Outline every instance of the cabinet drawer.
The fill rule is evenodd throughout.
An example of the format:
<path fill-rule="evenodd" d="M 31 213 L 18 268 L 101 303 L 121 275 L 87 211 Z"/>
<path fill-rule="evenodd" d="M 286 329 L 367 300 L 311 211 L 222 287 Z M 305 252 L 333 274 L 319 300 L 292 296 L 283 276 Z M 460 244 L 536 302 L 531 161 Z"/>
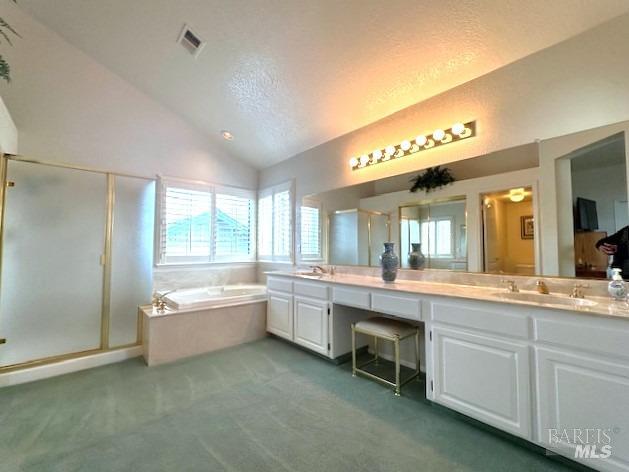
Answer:
<path fill-rule="evenodd" d="M 318 283 L 308 282 L 294 281 L 294 293 L 297 295 L 303 295 L 308 297 L 321 299 L 326 300 L 328 299 L 328 288 L 326 285 Z"/>
<path fill-rule="evenodd" d="M 489 305 L 485 306 L 477 303 L 467 305 L 467 302 L 460 301 L 455 304 L 451 304 L 447 302 L 433 302 L 431 308 L 433 322 L 444 323 L 468 328 L 489 333 L 524 339 L 528 339 L 530 330 L 530 320 L 525 314 L 517 313 L 514 307 L 506 305 L 501 310 Z"/>
<path fill-rule="evenodd" d="M 421 302 L 418 297 L 399 295 L 392 295 L 381 293 L 372 293 L 372 310 L 415 320 L 421 320 Z"/>
<path fill-rule="evenodd" d="M 629 353 L 626 348 L 629 344 L 629 329 L 623 324 L 609 322 L 614 320 L 601 320 L 593 318 L 592 320 L 585 320 L 579 319 L 574 322 L 559 321 L 551 319 L 535 319 L 537 340 L 552 344 L 570 347 L 580 350 L 584 349 L 591 352 L 595 352 L 613 357 L 621 356 L 629 359 Z M 603 322 L 607 322 L 605 326 L 600 326 Z"/>
<path fill-rule="evenodd" d="M 281 278 L 268 277 L 267 282 L 267 288 L 270 290 L 282 291 L 283 292 L 292 293 L 293 289 L 293 284 L 292 280 Z"/>
<path fill-rule="evenodd" d="M 333 287 L 333 302 L 338 304 L 360 308 L 370 309 L 370 293 L 368 290 L 342 287 Z"/>

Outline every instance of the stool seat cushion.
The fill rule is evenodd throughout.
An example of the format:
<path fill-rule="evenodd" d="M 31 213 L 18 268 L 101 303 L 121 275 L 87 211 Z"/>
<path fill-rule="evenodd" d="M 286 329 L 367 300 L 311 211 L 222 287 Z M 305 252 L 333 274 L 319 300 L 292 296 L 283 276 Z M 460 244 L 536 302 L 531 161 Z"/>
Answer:
<path fill-rule="evenodd" d="M 356 329 L 366 334 L 376 336 L 393 337 L 397 335 L 401 338 L 415 334 L 417 330 L 417 327 L 405 322 L 385 317 L 376 317 L 360 321 L 355 324 Z"/>

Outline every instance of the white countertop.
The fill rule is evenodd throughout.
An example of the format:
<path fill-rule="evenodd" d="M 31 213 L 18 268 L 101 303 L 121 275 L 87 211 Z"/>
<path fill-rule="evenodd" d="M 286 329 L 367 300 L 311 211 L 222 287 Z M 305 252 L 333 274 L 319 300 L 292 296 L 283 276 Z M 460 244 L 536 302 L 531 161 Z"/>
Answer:
<path fill-rule="evenodd" d="M 476 286 L 437 282 L 431 282 L 399 279 L 391 283 L 387 283 L 376 277 L 361 275 L 338 273 L 334 275 L 324 274 L 316 277 L 287 271 L 272 271 L 265 274 L 269 276 L 278 276 L 289 277 L 311 281 L 346 285 L 364 288 L 368 288 L 419 294 L 450 297 L 527 306 L 610 317 L 629 319 L 629 303 L 613 301 L 610 297 L 600 297 L 590 296 L 585 299 L 596 303 L 595 305 L 577 306 L 563 305 L 539 301 L 511 299 L 506 297 L 512 296 L 504 288 L 498 287 Z M 557 298 L 570 299 L 566 293 L 552 292 L 549 296 L 549 301 Z M 523 295 L 537 295 L 537 292 L 521 291 Z M 540 298 L 545 296 L 540 294 Z"/>

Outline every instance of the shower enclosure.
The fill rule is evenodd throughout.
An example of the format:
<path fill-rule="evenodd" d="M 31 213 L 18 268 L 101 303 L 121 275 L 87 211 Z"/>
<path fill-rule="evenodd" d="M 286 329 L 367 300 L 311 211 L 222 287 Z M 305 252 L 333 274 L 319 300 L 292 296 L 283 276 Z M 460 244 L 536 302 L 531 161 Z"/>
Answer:
<path fill-rule="evenodd" d="M 388 214 L 360 209 L 349 209 L 337 211 L 329 215 L 329 263 L 336 265 L 349 265 L 380 266 L 379 257 L 382 252 L 384 242 L 390 241 L 390 218 Z"/>
<path fill-rule="evenodd" d="M 0 308 L 0 372 L 126 347 L 140 343 L 138 306 L 151 301 L 153 259 L 155 180 L 57 164 L 44 163 L 13 156 L 2 156 L 0 167 L 0 241 L 1 245 Z"/>

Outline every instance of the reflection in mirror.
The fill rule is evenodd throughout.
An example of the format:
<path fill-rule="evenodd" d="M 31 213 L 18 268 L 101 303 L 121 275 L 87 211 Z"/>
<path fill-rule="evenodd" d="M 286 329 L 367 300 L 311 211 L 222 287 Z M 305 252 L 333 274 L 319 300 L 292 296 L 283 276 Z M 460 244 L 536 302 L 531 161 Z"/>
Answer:
<path fill-rule="evenodd" d="M 417 204 L 400 207 L 400 243 L 401 267 L 406 268 L 413 268 L 407 255 L 418 248 L 425 257 L 425 268 L 444 269 L 463 271 L 467 271 L 467 239 L 466 200 L 463 196 L 451 198 L 446 201 L 428 201 Z"/>
<path fill-rule="evenodd" d="M 483 265 L 484 273 L 505 273 L 523 275 L 532 275 L 536 274 L 535 259 L 535 248 L 534 241 L 535 237 L 534 224 L 533 192 L 531 187 L 506 189 L 502 191 L 483 194 L 481 197 L 482 207 Z"/>
<path fill-rule="evenodd" d="M 607 278 L 610 266 L 621 268 L 624 278 L 629 278 L 629 229 L 629 210 L 627 204 L 627 176 L 624 133 L 620 133 L 579 149 L 564 158 L 570 163 L 570 180 L 572 193 L 574 238 L 574 276 L 591 278 Z"/>
<path fill-rule="evenodd" d="M 329 217 L 329 263 L 333 265 L 359 265 L 380 266 L 379 257 L 383 243 L 390 240 L 390 220 L 389 215 L 383 213 L 358 209 L 334 211 Z"/>

